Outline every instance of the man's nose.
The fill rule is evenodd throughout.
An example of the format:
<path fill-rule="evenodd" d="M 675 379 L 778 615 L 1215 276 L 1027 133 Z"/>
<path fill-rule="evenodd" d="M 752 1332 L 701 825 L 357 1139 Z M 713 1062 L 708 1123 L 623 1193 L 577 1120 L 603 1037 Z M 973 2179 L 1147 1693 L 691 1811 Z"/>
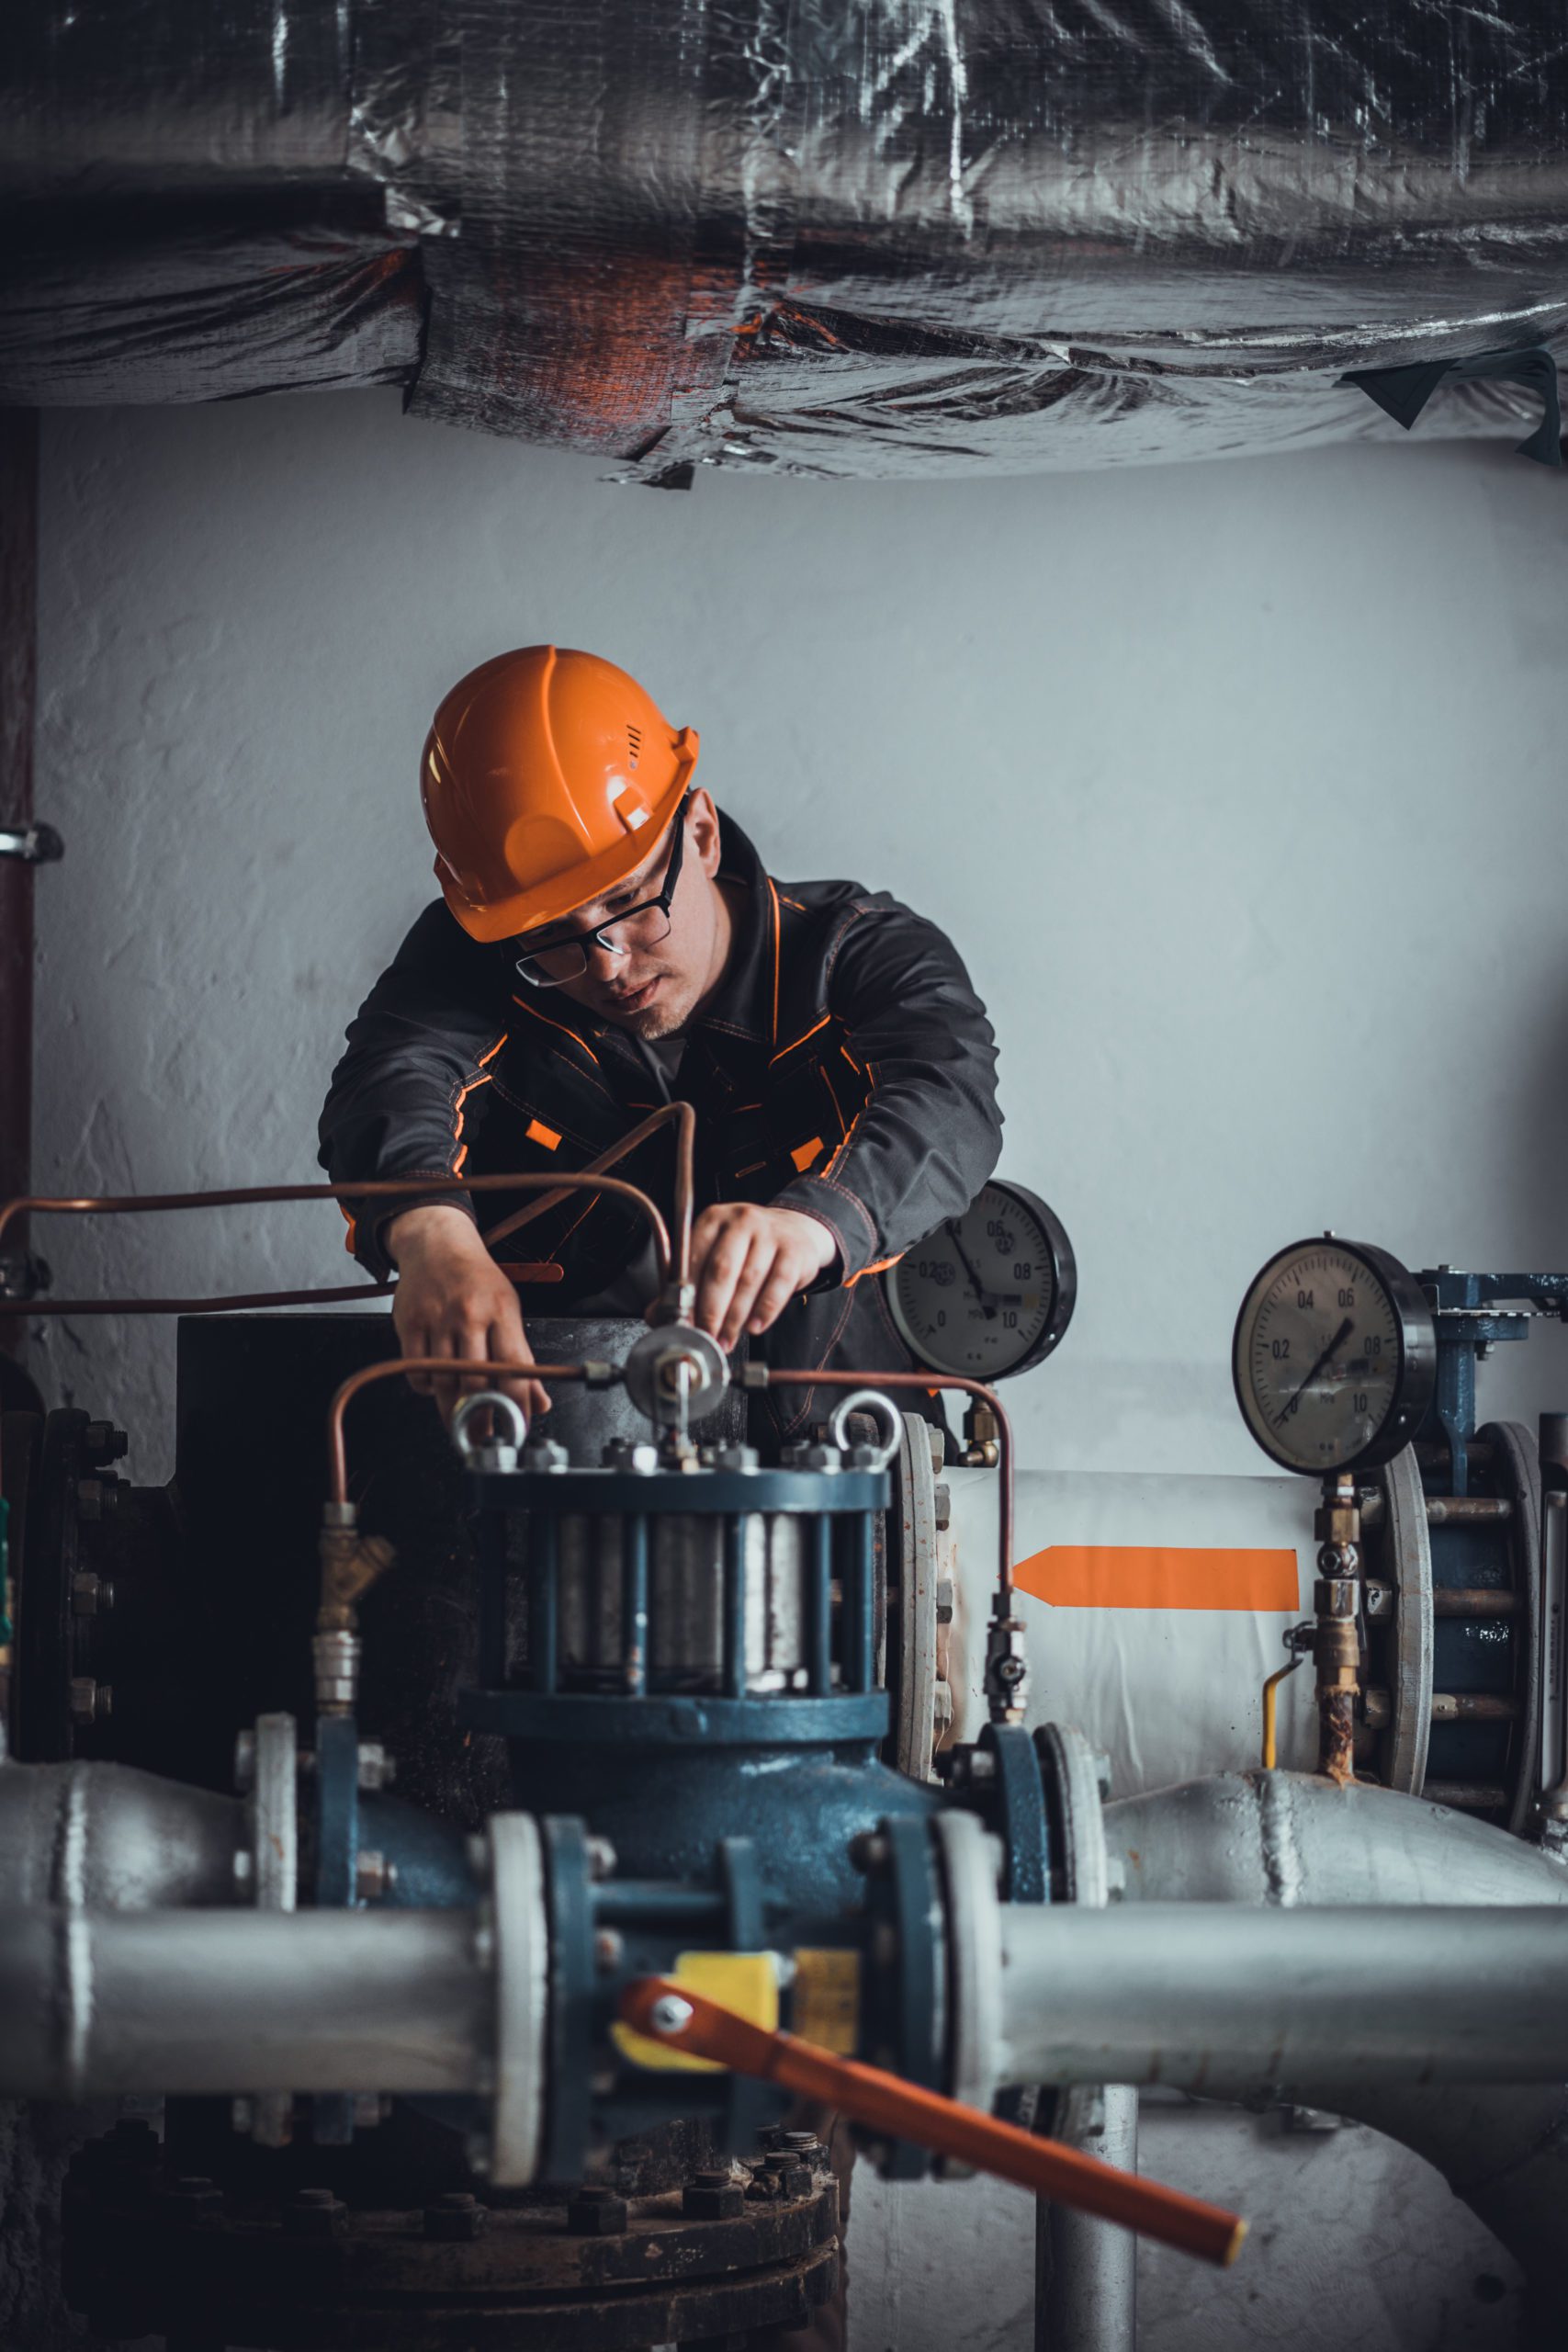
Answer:
<path fill-rule="evenodd" d="M 623 954 L 597 940 L 593 940 L 585 945 L 590 977 L 598 981 L 613 979 L 625 967 L 626 958 Z"/>

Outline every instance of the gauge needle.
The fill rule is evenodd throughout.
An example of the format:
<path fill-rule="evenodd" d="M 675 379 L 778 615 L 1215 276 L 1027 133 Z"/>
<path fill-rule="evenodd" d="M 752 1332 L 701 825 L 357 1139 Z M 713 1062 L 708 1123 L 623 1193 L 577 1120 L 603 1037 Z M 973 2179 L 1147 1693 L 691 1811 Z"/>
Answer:
<path fill-rule="evenodd" d="M 948 1219 L 945 1225 L 945 1229 L 968 1278 L 969 1283 L 987 1319 L 994 1319 L 996 1308 L 987 1304 L 987 1295 L 960 1238 L 956 1219 Z"/>
<path fill-rule="evenodd" d="M 1354 1329 L 1352 1318 L 1347 1316 L 1335 1334 L 1275 1418 L 1274 1426 L 1278 1426 L 1299 1403 L 1301 1396 L 1315 1379 Z"/>

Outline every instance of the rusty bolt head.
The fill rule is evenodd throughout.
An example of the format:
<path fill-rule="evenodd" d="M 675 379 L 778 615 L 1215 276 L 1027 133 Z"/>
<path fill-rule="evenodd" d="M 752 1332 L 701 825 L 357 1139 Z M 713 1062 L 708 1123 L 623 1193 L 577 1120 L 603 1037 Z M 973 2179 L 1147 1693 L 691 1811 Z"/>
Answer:
<path fill-rule="evenodd" d="M 472 2241 L 478 2238 L 488 2225 L 489 2212 L 469 2192 L 449 2192 L 439 2197 L 423 2211 L 423 2234 L 428 2239 L 453 2243 Z"/>
<path fill-rule="evenodd" d="M 682 2192 L 682 2213 L 689 2218 L 714 2221 L 737 2218 L 744 2212 L 745 2184 L 726 2167 L 711 2167 L 699 2170 Z"/>
<path fill-rule="evenodd" d="M 782 2135 L 782 2146 L 799 2161 L 806 2162 L 821 2158 L 825 2153 L 822 2144 L 815 2133 L 808 2131 L 786 2131 Z"/>
<path fill-rule="evenodd" d="M 283 2214 L 284 2233 L 292 2236 L 312 2238 L 330 2238 L 347 2234 L 349 2211 L 330 2188 L 308 2188 L 299 2191 Z"/>
<path fill-rule="evenodd" d="M 809 2195 L 814 2185 L 811 2166 L 801 2162 L 796 2154 L 786 2148 L 773 2152 L 766 2160 L 766 2172 L 776 2183 L 775 2194 L 782 2198 L 791 2199 Z"/>
<path fill-rule="evenodd" d="M 584 2185 L 574 2194 L 567 2208 L 568 2229 L 575 2234 L 599 2235 L 620 2234 L 627 2227 L 628 2212 L 626 2200 L 609 2188 Z"/>

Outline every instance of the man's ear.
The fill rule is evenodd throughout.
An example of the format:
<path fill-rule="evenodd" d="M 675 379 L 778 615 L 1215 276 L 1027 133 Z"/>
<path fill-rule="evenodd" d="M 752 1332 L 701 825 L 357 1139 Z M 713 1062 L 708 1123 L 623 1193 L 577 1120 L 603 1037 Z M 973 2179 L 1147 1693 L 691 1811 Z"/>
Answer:
<path fill-rule="evenodd" d="M 721 828 L 718 814 L 709 793 L 698 787 L 693 791 L 687 815 L 687 855 L 695 859 L 710 879 L 718 872 L 721 854 Z"/>

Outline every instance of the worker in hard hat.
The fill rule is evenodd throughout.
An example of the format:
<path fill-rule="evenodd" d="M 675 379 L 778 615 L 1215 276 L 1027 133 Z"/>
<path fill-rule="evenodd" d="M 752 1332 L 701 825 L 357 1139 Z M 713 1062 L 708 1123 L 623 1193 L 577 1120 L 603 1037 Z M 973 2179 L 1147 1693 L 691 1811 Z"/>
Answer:
<path fill-rule="evenodd" d="M 421 784 L 443 897 L 423 912 L 351 1025 L 321 1120 L 321 1158 L 333 1181 L 578 1169 L 667 1101 L 683 1098 L 696 1112 L 695 1319 L 728 1351 L 744 1336 L 777 1364 L 887 1369 L 910 1363 L 873 1276 L 977 1195 L 1000 1144 L 993 1034 L 955 949 L 938 928 L 888 897 L 844 880 L 775 882 L 741 830 L 695 782 L 697 733 L 670 725 L 634 679 L 598 656 L 538 645 L 498 656 L 463 677 L 439 706 L 424 750 Z M 364 1205 L 352 1220 L 351 1247 L 378 1279 L 398 1271 L 393 1319 L 404 1354 L 527 1361 L 526 1312 L 642 1312 L 655 1286 L 647 1236 L 626 1204 L 577 1193 L 504 1245 L 547 1275 L 519 1289 L 482 1237 L 526 1197 L 488 1193 Z M 820 1393 L 792 1389 L 761 1396 L 764 1436 L 789 1441 L 821 1417 Z M 657 1132 L 615 1172 L 668 1200 L 671 1141 Z M 448 1410 L 462 1383 L 416 1378 Z M 539 1383 L 512 1388 L 530 1414 L 547 1408 Z"/>

